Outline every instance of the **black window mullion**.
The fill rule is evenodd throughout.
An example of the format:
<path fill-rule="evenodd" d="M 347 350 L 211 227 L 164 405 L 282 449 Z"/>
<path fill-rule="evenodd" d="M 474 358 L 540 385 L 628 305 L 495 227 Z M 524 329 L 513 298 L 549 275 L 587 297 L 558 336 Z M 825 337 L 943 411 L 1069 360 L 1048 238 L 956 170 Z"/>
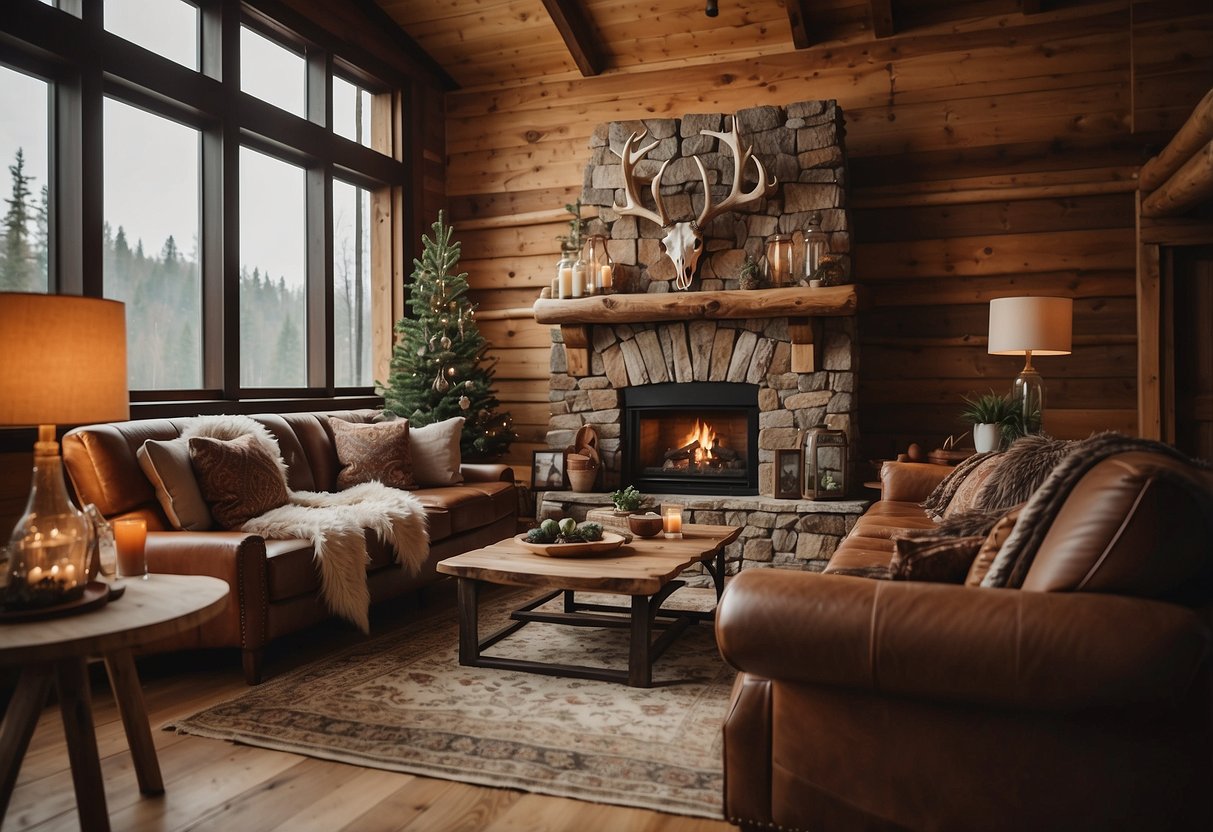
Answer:
<path fill-rule="evenodd" d="M 306 176 L 307 297 L 307 369 L 308 387 L 315 389 L 323 389 L 326 395 L 333 395 L 335 379 L 332 356 L 334 351 L 333 321 L 334 317 L 334 301 L 331 289 L 333 280 L 332 193 L 332 176 L 330 166 L 318 166 L 307 169 Z"/>

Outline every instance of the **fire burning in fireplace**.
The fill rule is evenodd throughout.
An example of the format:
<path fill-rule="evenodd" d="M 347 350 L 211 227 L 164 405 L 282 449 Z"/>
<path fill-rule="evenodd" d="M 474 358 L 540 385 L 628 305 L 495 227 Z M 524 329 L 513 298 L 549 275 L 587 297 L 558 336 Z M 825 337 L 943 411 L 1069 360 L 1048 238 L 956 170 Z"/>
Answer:
<path fill-rule="evenodd" d="M 744 466 L 737 451 L 726 446 L 724 442 L 718 439 L 716 431 L 708 421 L 696 418 L 693 427 L 681 437 L 679 445 L 666 451 L 664 457 L 663 470 L 694 470 L 708 473 L 713 470 L 743 468 Z"/>

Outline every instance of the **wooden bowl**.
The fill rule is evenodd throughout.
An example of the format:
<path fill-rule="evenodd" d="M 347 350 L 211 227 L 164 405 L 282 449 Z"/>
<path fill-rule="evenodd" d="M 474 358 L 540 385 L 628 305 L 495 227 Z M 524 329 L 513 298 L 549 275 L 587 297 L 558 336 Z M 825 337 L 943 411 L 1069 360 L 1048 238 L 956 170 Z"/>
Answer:
<path fill-rule="evenodd" d="M 653 513 L 639 515 L 635 514 L 628 516 L 628 526 L 632 533 L 639 537 L 646 538 L 654 537 L 662 531 L 663 523 L 660 515 Z"/>

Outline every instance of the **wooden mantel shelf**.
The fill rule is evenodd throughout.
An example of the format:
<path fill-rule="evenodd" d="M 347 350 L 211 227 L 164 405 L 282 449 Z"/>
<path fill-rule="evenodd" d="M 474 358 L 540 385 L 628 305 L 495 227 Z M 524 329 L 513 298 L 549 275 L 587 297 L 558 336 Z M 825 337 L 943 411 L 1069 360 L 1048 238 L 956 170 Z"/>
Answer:
<path fill-rule="evenodd" d="M 854 316 L 863 304 L 864 296 L 860 287 L 849 285 L 815 288 L 797 287 L 761 290 L 733 290 L 644 294 L 616 294 L 564 300 L 541 297 L 534 303 L 533 314 L 537 323 L 560 325 L 569 375 L 583 377 L 589 373 L 591 339 L 588 325 L 731 319 L 787 318 L 792 347 L 791 368 L 794 372 L 814 372 L 816 364 L 813 318 Z"/>
<path fill-rule="evenodd" d="M 859 286 L 849 284 L 831 287 L 811 288 L 799 287 L 759 290 L 729 290 L 698 292 L 676 292 L 652 294 L 616 294 L 561 300 L 541 297 L 533 305 L 534 319 L 541 324 L 604 324 L 716 319 L 837 317 L 855 315 L 862 305 L 863 295 Z"/>

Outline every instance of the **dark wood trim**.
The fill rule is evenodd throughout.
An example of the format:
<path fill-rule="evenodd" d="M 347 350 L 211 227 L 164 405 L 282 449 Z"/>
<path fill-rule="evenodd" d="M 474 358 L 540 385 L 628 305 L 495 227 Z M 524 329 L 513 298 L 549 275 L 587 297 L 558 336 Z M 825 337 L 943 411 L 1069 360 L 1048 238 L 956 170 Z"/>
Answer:
<path fill-rule="evenodd" d="M 808 0 L 787 0 L 786 4 L 793 43 L 796 49 L 804 49 L 812 46 L 813 41 L 809 33 L 809 7 Z"/>
<path fill-rule="evenodd" d="M 543 4 L 554 22 L 574 61 L 583 76 L 590 77 L 600 74 L 607 67 L 607 60 L 599 45 L 603 41 L 578 0 L 543 0 Z"/>
<path fill-rule="evenodd" d="M 1043 5 L 1043 0 L 1021 0 L 1021 10 L 1024 15 L 1031 15 L 1041 13 Z"/>
<path fill-rule="evenodd" d="M 873 33 L 876 38 L 888 38 L 896 33 L 896 28 L 892 6 L 892 0 L 869 0 L 868 4 L 869 10 L 869 15 Z"/>
<path fill-rule="evenodd" d="M 332 219 L 333 215 L 331 171 L 324 167 L 307 169 L 306 176 L 306 263 L 307 284 L 306 299 L 307 384 L 310 389 L 323 389 L 326 395 L 332 395 L 334 390 L 334 367 L 327 357 L 333 354 L 334 337 L 333 328 L 334 315 Z"/>
<path fill-rule="evenodd" d="M 353 6 L 359 10 L 370 22 L 387 36 L 399 49 L 404 58 L 441 91 L 457 91 L 460 87 L 441 65 L 407 34 L 392 17 L 372 0 L 346 0 Z"/>

